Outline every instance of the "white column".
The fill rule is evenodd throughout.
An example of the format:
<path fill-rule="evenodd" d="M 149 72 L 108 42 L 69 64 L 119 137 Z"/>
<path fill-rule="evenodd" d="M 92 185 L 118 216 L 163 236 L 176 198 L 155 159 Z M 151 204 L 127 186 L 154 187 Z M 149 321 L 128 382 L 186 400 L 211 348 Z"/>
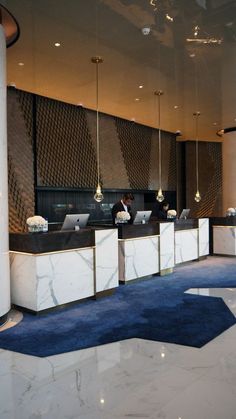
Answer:
<path fill-rule="evenodd" d="M 228 207 L 236 207 L 236 187 L 235 189 L 236 181 L 236 132 L 232 132 L 224 135 L 223 144 L 223 213 L 224 215 Z"/>
<path fill-rule="evenodd" d="M 7 153 L 7 137 L 6 104 L 6 41 L 4 31 L 2 25 L 0 25 L 0 317 L 7 313 L 10 309 L 10 280 L 9 257 L 9 241 L 8 218 L 8 176 Z"/>
<path fill-rule="evenodd" d="M 236 125 L 235 118 L 236 118 L 235 109 L 236 81 L 236 46 L 233 42 L 223 47 L 222 68 L 222 117 L 223 121 L 222 128 L 232 127 Z M 235 189 L 236 181 L 236 132 L 231 132 L 223 135 L 223 216 L 228 208 L 231 207 L 236 207 L 236 187 Z"/>

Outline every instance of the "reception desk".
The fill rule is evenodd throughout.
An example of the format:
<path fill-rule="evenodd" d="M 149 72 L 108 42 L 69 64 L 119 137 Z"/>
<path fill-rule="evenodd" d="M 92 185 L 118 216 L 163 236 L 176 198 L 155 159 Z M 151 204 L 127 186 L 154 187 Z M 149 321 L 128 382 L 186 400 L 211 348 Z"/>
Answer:
<path fill-rule="evenodd" d="M 174 222 L 165 221 L 151 224 L 137 225 L 122 225 L 118 227 L 119 247 L 119 281 L 125 282 L 157 273 L 164 275 L 172 272 L 175 265 L 185 262 L 198 259 L 209 254 L 209 220 L 206 218 L 203 219 L 185 220 L 178 220 Z"/>
<path fill-rule="evenodd" d="M 161 273 L 168 269 L 173 269 L 174 265 L 174 222 L 164 222 L 162 223 L 158 223 L 138 225 L 121 225 L 118 227 L 119 247 L 119 280 L 122 282 L 126 282 L 135 279 L 155 274 L 161 272 Z"/>
<path fill-rule="evenodd" d="M 202 219 L 197 219 L 177 220 L 175 223 L 175 264 L 177 264 L 193 260 L 195 260 L 208 255 L 209 253 L 209 218 L 200 218 Z"/>
<path fill-rule="evenodd" d="M 110 292 L 119 285 L 119 281 L 123 283 L 156 274 L 165 275 L 171 273 L 175 265 L 200 258 L 209 254 L 209 226 L 208 219 L 201 219 L 197 220 L 185 220 L 156 222 L 147 224 L 135 225 L 124 224 L 116 226 L 91 227 L 77 231 L 54 231 L 46 233 L 10 233 L 11 295 L 12 303 L 36 312 L 86 298 Z"/>
<path fill-rule="evenodd" d="M 24 233 L 10 234 L 11 293 L 12 303 L 36 312 L 89 297 L 95 296 L 113 289 L 118 286 L 118 233 L 116 228 L 96 229 L 87 228 L 76 231 L 59 231 L 44 233 Z"/>
<path fill-rule="evenodd" d="M 213 218 L 210 220 L 211 230 L 212 245 L 211 249 L 213 254 L 225 255 L 232 256 L 236 256 L 236 217 L 219 217 L 217 218 Z"/>

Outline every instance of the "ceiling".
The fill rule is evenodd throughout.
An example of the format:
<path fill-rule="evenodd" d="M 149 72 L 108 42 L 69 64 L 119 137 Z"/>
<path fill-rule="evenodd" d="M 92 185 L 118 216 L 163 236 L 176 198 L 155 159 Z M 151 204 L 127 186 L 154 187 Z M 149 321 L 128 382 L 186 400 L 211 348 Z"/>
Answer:
<path fill-rule="evenodd" d="M 215 132 L 220 128 L 236 125 L 236 70 L 236 1 L 224 0 L 23 0 L 7 0 L 2 2 L 16 18 L 20 26 L 21 34 L 17 43 L 7 50 L 7 64 L 8 84 L 15 84 L 17 88 L 74 104 L 81 104 L 88 109 L 96 109 L 96 66 L 90 62 L 93 55 L 101 55 L 105 61 L 99 67 L 99 107 L 100 111 L 153 127 L 158 127 L 157 100 L 153 92 L 160 89 L 165 92 L 161 99 L 161 128 L 172 132 L 181 131 L 181 139 L 196 139 L 193 112 L 200 111 L 199 126 L 199 139 L 205 140 L 221 141 Z M 151 32 L 147 35 L 143 35 L 142 28 L 149 27 Z M 187 37 L 194 39 L 192 43 L 186 41 Z M 55 47 L 55 42 L 59 42 L 61 46 Z M 169 21 L 166 15 L 174 19 Z M 213 43 L 214 39 L 220 43 Z"/>

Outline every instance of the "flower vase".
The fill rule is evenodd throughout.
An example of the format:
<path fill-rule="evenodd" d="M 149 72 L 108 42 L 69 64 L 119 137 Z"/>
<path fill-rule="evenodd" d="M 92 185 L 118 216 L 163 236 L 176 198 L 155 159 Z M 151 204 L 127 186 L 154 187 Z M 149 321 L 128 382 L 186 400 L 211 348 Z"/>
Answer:
<path fill-rule="evenodd" d="M 39 225 L 28 225 L 28 231 L 32 233 L 38 232 L 42 232 L 43 230 L 43 226 Z"/>

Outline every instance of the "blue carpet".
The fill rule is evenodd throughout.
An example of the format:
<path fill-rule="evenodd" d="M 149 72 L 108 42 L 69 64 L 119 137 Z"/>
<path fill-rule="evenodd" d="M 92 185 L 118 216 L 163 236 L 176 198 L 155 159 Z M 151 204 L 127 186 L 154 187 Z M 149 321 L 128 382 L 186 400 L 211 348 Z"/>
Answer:
<path fill-rule="evenodd" d="M 148 280 L 132 283 L 119 287 L 114 295 L 95 301 L 87 301 L 55 311 L 37 316 L 26 313 L 22 322 L 15 327 L 0 333 L 0 347 L 6 349 L 31 355 L 43 357 L 105 344 L 130 338 L 140 338 L 173 343 L 196 347 L 201 347 L 231 326 L 235 324 L 235 317 L 224 303 L 222 299 L 188 294 L 184 294 L 184 291 L 190 288 L 199 288 L 236 287 L 236 259 L 214 257 L 210 257 L 206 260 L 192 263 L 176 268 L 174 274 L 164 277 L 155 276 Z"/>

